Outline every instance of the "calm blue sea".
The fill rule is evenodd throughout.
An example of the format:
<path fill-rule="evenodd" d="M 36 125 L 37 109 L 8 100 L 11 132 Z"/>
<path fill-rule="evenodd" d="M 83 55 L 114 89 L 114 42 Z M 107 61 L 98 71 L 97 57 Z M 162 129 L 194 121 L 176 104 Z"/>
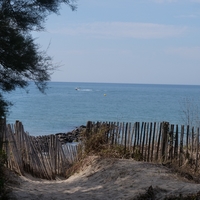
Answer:
<path fill-rule="evenodd" d="M 48 87 L 45 94 L 40 93 L 34 84 L 31 83 L 29 89 L 28 87 L 29 92 L 19 89 L 7 95 L 7 98 L 15 104 L 11 107 L 11 111 L 7 119 L 7 123 L 14 123 L 16 119 L 22 121 L 25 129 L 31 135 L 40 135 L 71 131 L 76 127 L 82 125 L 86 125 L 88 120 L 94 121 L 98 121 L 141 122 L 155 122 L 168 121 L 173 124 L 183 124 L 183 106 L 186 99 L 189 99 L 193 104 L 198 105 L 200 101 L 200 86 L 182 85 L 166 85 L 132 84 L 82 83 L 56 82 L 49 82 Z"/>

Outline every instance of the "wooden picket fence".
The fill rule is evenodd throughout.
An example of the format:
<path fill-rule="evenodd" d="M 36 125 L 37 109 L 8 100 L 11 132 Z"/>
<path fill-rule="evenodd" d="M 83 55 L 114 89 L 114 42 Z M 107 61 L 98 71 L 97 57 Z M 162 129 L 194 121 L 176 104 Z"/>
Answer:
<path fill-rule="evenodd" d="M 164 122 L 159 123 L 157 122 L 137 122 L 133 123 L 115 122 L 95 122 L 87 121 L 85 136 L 88 137 L 102 130 L 105 134 L 109 148 L 112 148 L 116 146 L 123 148 L 123 153 L 125 158 L 130 157 L 142 161 L 158 163 L 171 163 L 175 161 L 179 166 L 183 166 L 188 161 L 193 164 L 195 172 L 199 169 L 199 128 L 194 129 L 194 127 L 174 125 Z M 84 145 L 73 146 L 69 144 L 63 145 L 61 144 L 56 135 L 40 136 L 40 138 L 32 136 L 25 132 L 22 123 L 18 121 L 13 125 L 7 124 L 3 121 L 0 122 L 0 141 L 3 141 L 3 147 L 0 147 L 7 154 L 7 167 L 22 175 L 26 173 L 29 173 L 36 177 L 48 179 L 54 179 L 58 176 L 65 176 L 66 170 L 70 167 L 72 163 L 78 159 L 78 147 L 80 152 L 84 152 Z"/>
<path fill-rule="evenodd" d="M 77 158 L 77 146 L 73 146 L 69 144 L 63 145 L 61 144 L 56 135 L 40 136 L 40 138 L 31 136 L 26 132 L 24 130 L 22 123 L 18 121 L 13 125 L 8 124 L 8 125 L 4 124 L 3 139 L 3 149 L 7 156 L 7 164 L 6 162 L 7 167 L 21 175 L 27 172 L 31 174 L 36 177 L 47 179 L 54 179 L 58 176 L 65 176 L 66 171 Z"/>
<path fill-rule="evenodd" d="M 111 147 L 117 146 L 121 145 L 124 149 L 124 158 L 127 154 L 133 158 L 142 161 L 160 163 L 171 163 L 175 161 L 180 166 L 184 165 L 188 161 L 195 166 L 194 170 L 197 171 L 199 167 L 199 128 L 197 128 L 181 125 L 173 125 L 166 122 L 159 123 L 155 122 L 154 123 L 150 122 L 149 123 L 145 122 L 128 123 L 116 122 L 99 122 L 95 123 L 91 121 L 87 123 L 87 129 L 86 136 L 88 137 L 92 134 L 98 133 L 98 131 L 104 130 L 107 138 L 107 142 L 109 143 Z"/>

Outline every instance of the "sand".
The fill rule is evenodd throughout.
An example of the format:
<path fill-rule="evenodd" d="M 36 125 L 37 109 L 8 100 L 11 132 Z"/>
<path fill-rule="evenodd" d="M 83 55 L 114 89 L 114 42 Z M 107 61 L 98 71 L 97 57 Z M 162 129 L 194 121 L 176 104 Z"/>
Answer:
<path fill-rule="evenodd" d="M 44 200 L 48 199 L 49 200 L 71 200 L 69 199 L 78 200 L 91 200 L 122 199 L 133 199 L 137 196 L 146 192 L 151 185 L 156 190 L 156 199 L 162 199 L 167 196 L 181 193 L 184 195 L 194 193 L 200 191 L 200 185 L 189 181 L 179 176 L 166 167 L 161 165 L 141 162 L 129 159 L 98 159 L 98 157 L 88 157 L 82 166 L 80 171 L 69 178 L 64 180 L 60 179 L 52 181 L 43 180 L 34 178 L 29 175 L 17 177 L 18 184 L 12 185 L 11 199 Z"/>

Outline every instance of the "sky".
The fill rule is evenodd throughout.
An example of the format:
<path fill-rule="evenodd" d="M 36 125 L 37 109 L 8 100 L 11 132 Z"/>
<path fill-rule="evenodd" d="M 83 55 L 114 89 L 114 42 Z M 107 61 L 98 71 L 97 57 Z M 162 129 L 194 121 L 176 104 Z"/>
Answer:
<path fill-rule="evenodd" d="M 200 0 L 77 0 L 77 10 L 73 11 L 66 5 L 63 4 L 60 11 L 60 15 L 50 15 L 45 24 L 45 32 L 34 32 L 33 35 L 42 50 L 47 50 L 47 52 L 53 59 L 54 63 L 59 65 L 52 75 L 51 81 L 72 82 L 89 82 L 112 83 L 176 84 L 200 85 Z"/>

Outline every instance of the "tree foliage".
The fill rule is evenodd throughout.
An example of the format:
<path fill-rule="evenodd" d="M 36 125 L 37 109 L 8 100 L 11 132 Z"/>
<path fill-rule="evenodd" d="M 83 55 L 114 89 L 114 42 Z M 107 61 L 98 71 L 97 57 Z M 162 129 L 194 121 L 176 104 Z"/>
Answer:
<path fill-rule="evenodd" d="M 34 81 L 40 91 L 43 92 L 45 91 L 47 81 L 49 81 L 52 71 L 56 66 L 52 63 L 52 59 L 45 51 L 41 51 L 38 44 L 36 44 L 31 34 L 31 31 L 40 31 L 44 30 L 44 23 L 46 20 L 48 15 L 53 14 L 51 13 L 59 14 L 59 10 L 62 4 L 66 4 L 73 10 L 77 9 L 76 8 L 75 0 L 0 0 L 0 117 L 5 116 L 7 110 L 10 103 L 3 98 L 3 93 L 14 91 L 17 87 L 24 88 L 28 86 L 29 81 Z"/>

